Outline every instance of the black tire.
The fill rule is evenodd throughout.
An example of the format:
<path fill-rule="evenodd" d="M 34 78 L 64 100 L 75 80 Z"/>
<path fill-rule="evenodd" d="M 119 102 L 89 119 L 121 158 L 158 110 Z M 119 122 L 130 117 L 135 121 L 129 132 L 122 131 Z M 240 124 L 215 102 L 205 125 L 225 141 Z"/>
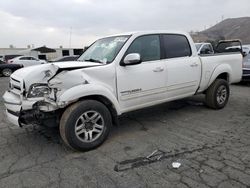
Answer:
<path fill-rule="evenodd" d="M 225 107 L 228 101 L 230 93 L 229 85 L 227 81 L 222 79 L 216 79 L 211 86 L 207 89 L 206 94 L 206 105 L 211 108 L 214 109 L 221 109 Z M 222 97 L 219 96 L 221 95 Z"/>
<path fill-rule="evenodd" d="M 8 77 L 14 72 L 12 70 L 8 68 L 4 68 L 2 71 L 2 75 L 6 77 Z"/>
<path fill-rule="evenodd" d="M 60 134 L 62 139 L 66 145 L 73 149 L 81 151 L 87 151 L 95 148 L 101 145 L 105 141 L 109 134 L 112 125 L 112 121 L 110 113 L 106 106 L 100 102 L 93 100 L 83 100 L 85 101 L 80 101 L 68 107 L 63 114 L 60 121 Z M 96 133 L 95 130 L 100 131 L 96 126 L 104 127 L 101 130 L 101 133 Z M 98 118 L 94 119 L 93 117 L 95 113 L 99 114 Z M 96 135 L 96 139 L 92 141 L 89 138 L 94 138 Z M 88 118 L 90 114 L 93 113 L 92 117 Z M 76 130 L 80 127 L 80 131 Z M 84 132 L 79 134 L 82 130 Z M 90 136 L 90 132 L 92 132 L 91 137 Z M 92 129 L 90 128 L 92 124 Z M 93 118 L 93 120 L 89 119 Z"/>

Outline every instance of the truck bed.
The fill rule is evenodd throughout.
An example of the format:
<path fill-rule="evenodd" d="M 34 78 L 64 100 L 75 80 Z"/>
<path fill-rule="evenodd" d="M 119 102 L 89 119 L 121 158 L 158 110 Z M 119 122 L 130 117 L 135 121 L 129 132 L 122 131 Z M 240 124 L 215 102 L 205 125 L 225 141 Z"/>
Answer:
<path fill-rule="evenodd" d="M 200 58 L 202 66 L 202 73 L 199 90 L 197 91 L 200 92 L 205 91 L 218 75 L 215 73 L 223 70 L 227 71 L 231 73 L 233 72 L 232 76 L 228 78 L 229 83 L 235 83 L 240 81 L 242 76 L 242 62 L 243 58 L 241 53 L 237 52 L 234 52 L 230 53 L 218 53 L 212 54 L 200 55 Z"/>

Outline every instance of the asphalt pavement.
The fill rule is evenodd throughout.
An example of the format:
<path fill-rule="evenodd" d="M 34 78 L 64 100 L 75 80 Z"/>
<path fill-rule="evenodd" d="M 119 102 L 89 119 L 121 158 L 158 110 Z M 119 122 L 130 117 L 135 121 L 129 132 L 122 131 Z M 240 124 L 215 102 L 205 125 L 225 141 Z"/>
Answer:
<path fill-rule="evenodd" d="M 76 152 L 69 149 L 62 144 L 58 130 L 34 126 L 19 128 L 9 124 L 4 113 L 4 106 L 1 97 L 0 102 L 0 187 L 105 187 L 109 188 L 116 187 L 216 187 L 222 188 L 239 187 L 250 187 L 250 85 L 231 85 L 231 94 L 228 105 L 223 109 L 218 111 L 209 109 L 203 104 L 204 96 L 198 96 L 178 101 L 168 103 L 130 113 L 120 117 L 120 125 L 114 127 L 107 141 L 97 149 L 87 152 Z M 0 78 L 0 95 L 2 96 L 8 85 L 8 78 Z M 179 168 L 173 168 L 172 162 L 180 164 Z"/>

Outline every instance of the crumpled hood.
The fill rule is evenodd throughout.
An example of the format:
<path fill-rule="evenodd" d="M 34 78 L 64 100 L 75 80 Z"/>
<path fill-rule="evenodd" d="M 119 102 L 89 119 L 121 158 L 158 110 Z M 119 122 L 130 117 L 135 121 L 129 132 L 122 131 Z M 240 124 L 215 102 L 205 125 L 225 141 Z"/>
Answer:
<path fill-rule="evenodd" d="M 100 66 L 102 64 L 90 62 L 70 61 L 71 62 L 66 62 L 50 63 L 39 65 L 32 66 L 19 69 L 12 74 L 11 77 L 16 79 L 18 80 L 22 80 L 24 81 L 27 88 L 31 85 L 35 83 L 47 83 L 49 79 L 50 79 L 59 72 L 62 71 L 72 70 L 90 67 L 96 66 Z"/>

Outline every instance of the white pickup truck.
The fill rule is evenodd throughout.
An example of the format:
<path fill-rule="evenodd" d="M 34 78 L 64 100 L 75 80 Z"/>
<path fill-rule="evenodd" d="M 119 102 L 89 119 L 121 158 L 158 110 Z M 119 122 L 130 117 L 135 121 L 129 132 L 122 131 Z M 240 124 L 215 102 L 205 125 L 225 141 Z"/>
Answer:
<path fill-rule="evenodd" d="M 227 104 L 229 96 L 229 84 L 239 82 L 242 76 L 242 55 L 238 53 L 232 53 L 212 54 L 198 57 L 195 45 L 189 34 L 182 32 L 154 31 L 152 32 L 136 32 L 106 37 L 98 40 L 92 44 L 84 54 L 79 57 L 78 61 L 72 62 L 63 62 L 34 66 L 20 69 L 13 73 L 10 78 L 9 88 L 3 96 L 9 121 L 20 127 L 31 124 L 36 124 L 44 126 L 59 126 L 61 136 L 65 144 L 76 150 L 89 150 L 101 145 L 108 136 L 112 125 L 117 123 L 117 117 L 124 113 L 158 104 L 183 98 L 202 93 L 206 95 L 206 105 L 214 109 L 221 109 Z"/>

